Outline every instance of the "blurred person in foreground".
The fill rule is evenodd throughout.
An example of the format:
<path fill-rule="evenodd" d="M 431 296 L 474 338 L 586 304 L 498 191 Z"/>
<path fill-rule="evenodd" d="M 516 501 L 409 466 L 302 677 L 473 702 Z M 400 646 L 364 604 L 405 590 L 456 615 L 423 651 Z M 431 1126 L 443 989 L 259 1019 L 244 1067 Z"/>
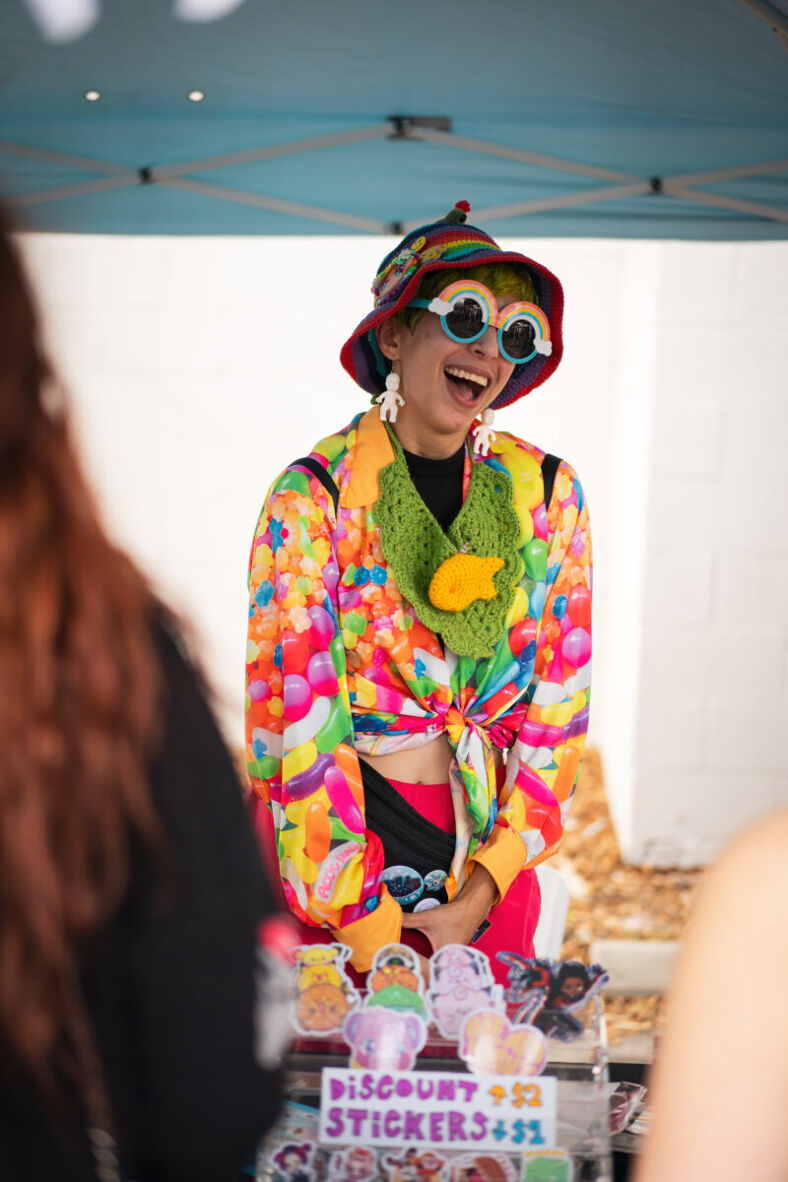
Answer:
<path fill-rule="evenodd" d="M 130 561 L 105 536 L 72 443 L 61 394 L 42 348 L 33 300 L 4 215 L 0 209 L 0 1177 L 4 1182 L 133 1178 L 220 1182 L 243 1164 L 276 1114 L 279 1100 L 276 1047 L 254 1023 L 272 959 L 254 951 L 258 926 L 268 949 L 282 935 L 232 765 L 171 618 Z"/>
<path fill-rule="evenodd" d="M 788 890 L 788 811 L 761 822 L 737 839 L 704 878 L 691 916 L 669 996 L 669 1020 L 653 1074 L 653 1105 L 651 1129 L 635 1182 L 691 1182 L 705 1178 L 717 1182 L 784 1182 L 788 1177 L 788 1126 L 784 1117 L 788 1087 L 788 1021 L 783 990 L 788 979 L 788 934 L 782 909 Z"/>

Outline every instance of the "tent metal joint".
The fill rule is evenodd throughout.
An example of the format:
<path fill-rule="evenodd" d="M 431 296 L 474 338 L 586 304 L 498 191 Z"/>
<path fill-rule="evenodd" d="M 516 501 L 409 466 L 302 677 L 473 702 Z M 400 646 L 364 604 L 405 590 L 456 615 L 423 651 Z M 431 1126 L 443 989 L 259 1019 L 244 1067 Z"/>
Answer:
<path fill-rule="evenodd" d="M 410 140 L 422 138 L 420 132 L 424 130 L 437 131 L 446 134 L 450 134 L 452 130 L 452 122 L 449 116 L 426 116 L 392 115 L 387 117 L 387 122 L 391 125 L 391 130 L 387 138 L 391 140 Z"/>

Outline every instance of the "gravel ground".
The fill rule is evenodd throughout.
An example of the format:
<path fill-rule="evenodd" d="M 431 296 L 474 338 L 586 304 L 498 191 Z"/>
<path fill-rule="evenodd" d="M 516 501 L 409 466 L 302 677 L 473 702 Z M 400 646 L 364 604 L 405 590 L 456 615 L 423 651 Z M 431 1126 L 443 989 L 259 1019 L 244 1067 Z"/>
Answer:
<path fill-rule="evenodd" d="M 658 869 L 624 864 L 608 810 L 601 760 L 598 751 L 589 750 L 584 758 L 561 852 L 549 862 L 563 872 L 570 887 L 570 904 L 562 956 L 588 961 L 590 941 L 601 938 L 645 940 L 671 940 L 680 939 L 694 890 L 703 871 L 698 870 Z M 628 1036 L 656 1031 L 664 1018 L 664 1003 L 659 995 L 648 997 L 612 997 L 605 1000 L 609 1040 L 613 1044 Z"/>

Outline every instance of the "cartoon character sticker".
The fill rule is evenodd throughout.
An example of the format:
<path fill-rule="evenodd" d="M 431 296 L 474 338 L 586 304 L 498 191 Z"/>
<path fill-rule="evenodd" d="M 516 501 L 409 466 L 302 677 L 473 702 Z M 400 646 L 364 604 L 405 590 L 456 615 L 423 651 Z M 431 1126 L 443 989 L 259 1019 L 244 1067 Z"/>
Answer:
<path fill-rule="evenodd" d="M 543 1069 L 547 1060 L 547 1044 L 544 1034 L 533 1025 L 512 1025 L 505 1015 L 493 1010 L 483 1010 L 469 1015 L 463 1023 L 459 1045 L 460 1056 L 466 1061 L 470 1070 L 476 1074 L 492 1074 L 533 1076 L 539 1074 Z"/>
<path fill-rule="evenodd" d="M 365 1002 L 365 1007 L 383 1006 L 397 1011 L 411 1011 L 422 1016 L 426 1015 L 423 981 L 416 952 L 404 944 L 388 944 L 379 949 L 375 955 L 367 980 L 368 992 Z"/>
<path fill-rule="evenodd" d="M 572 1182 L 572 1161 L 568 1153 L 563 1149 L 547 1149 L 549 1150 L 527 1151 L 523 1159 L 522 1182 Z"/>
<path fill-rule="evenodd" d="M 404 944 L 392 944 L 381 947 L 375 955 L 368 977 L 368 991 L 362 1008 L 348 1014 L 342 1025 L 343 1036 L 351 1048 L 350 1066 L 384 1070 L 407 1070 L 413 1066 L 417 1054 L 426 1041 L 427 1027 L 423 985 L 416 954 Z"/>
<path fill-rule="evenodd" d="M 321 945 L 299 945 L 294 951 L 295 971 L 295 1002 L 294 1025 L 298 1032 L 304 1034 L 341 1032 L 343 1022 L 350 1011 L 359 1004 L 359 996 L 347 974 L 345 964 L 351 953 L 350 947 L 338 944 Z"/>
<path fill-rule="evenodd" d="M 285 1100 L 276 1122 L 258 1147 L 254 1169 L 254 1177 L 269 1182 L 291 1182 L 291 1174 L 302 1172 L 313 1175 L 313 1182 L 324 1182 L 327 1168 L 327 1152 L 319 1148 L 319 1112 L 315 1108 Z M 293 1146 L 313 1150 L 312 1154 L 292 1151 Z M 278 1154 L 282 1154 L 280 1161 L 276 1160 Z"/>
<path fill-rule="evenodd" d="M 620 1081 L 615 1086 L 609 1098 L 609 1109 L 610 1131 L 612 1136 L 625 1130 L 632 1124 L 643 1104 L 647 1093 L 645 1086 L 632 1082 Z"/>
<path fill-rule="evenodd" d="M 387 1182 L 442 1182 L 446 1177 L 446 1160 L 430 1149 L 422 1150 L 415 1147 L 411 1147 L 404 1151 L 392 1152 L 383 1156 L 381 1162 Z"/>
<path fill-rule="evenodd" d="M 284 1144 L 271 1158 L 271 1162 L 276 1169 L 277 1176 L 285 1182 L 315 1182 L 315 1173 L 312 1167 L 312 1161 L 316 1147 L 310 1142 Z"/>
<path fill-rule="evenodd" d="M 548 1036 L 567 1042 L 577 1039 L 583 1032 L 584 1026 L 571 1012 L 585 1005 L 609 980 L 609 975 L 599 963 L 589 966 L 575 960 L 553 962 L 547 959 L 527 958 L 512 952 L 499 952 L 496 958 L 508 966 L 508 983 L 503 996 L 509 1004 L 517 1006 L 515 1021 L 533 1023 Z"/>
<path fill-rule="evenodd" d="M 419 1050 L 425 1045 L 427 1029 L 424 1019 L 418 1014 L 390 1009 L 383 1006 L 368 1006 L 349 1013 L 343 1024 L 342 1033 L 351 1049 L 350 1066 L 356 1068 L 360 1067 L 384 1071 L 404 1071 L 412 1068 Z"/>
<path fill-rule="evenodd" d="M 371 1149 L 361 1146 L 355 1146 L 349 1149 L 335 1152 L 331 1155 L 329 1174 L 329 1182 L 375 1182 L 378 1176 L 378 1161 L 377 1154 Z"/>
<path fill-rule="evenodd" d="M 463 1022 L 468 1015 L 479 1009 L 503 1009 L 503 988 L 494 982 L 487 956 L 479 950 L 456 944 L 449 944 L 435 952 L 430 960 L 430 986 L 427 994 L 431 1016 L 441 1034 L 448 1039 L 457 1040 Z"/>
<path fill-rule="evenodd" d="M 452 1160 L 450 1164 L 449 1182 L 516 1182 L 517 1172 L 510 1158 L 503 1154 L 478 1152 L 465 1154 Z"/>

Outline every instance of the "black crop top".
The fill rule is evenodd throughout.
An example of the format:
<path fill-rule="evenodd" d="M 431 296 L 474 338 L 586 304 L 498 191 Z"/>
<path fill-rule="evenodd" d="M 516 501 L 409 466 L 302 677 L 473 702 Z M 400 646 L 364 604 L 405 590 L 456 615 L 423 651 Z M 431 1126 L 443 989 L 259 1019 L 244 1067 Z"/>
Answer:
<path fill-rule="evenodd" d="M 445 459 L 431 459 L 403 450 L 411 478 L 422 499 L 445 532 L 456 517 L 462 505 L 462 494 L 465 448 L 464 444 L 457 452 Z"/>

